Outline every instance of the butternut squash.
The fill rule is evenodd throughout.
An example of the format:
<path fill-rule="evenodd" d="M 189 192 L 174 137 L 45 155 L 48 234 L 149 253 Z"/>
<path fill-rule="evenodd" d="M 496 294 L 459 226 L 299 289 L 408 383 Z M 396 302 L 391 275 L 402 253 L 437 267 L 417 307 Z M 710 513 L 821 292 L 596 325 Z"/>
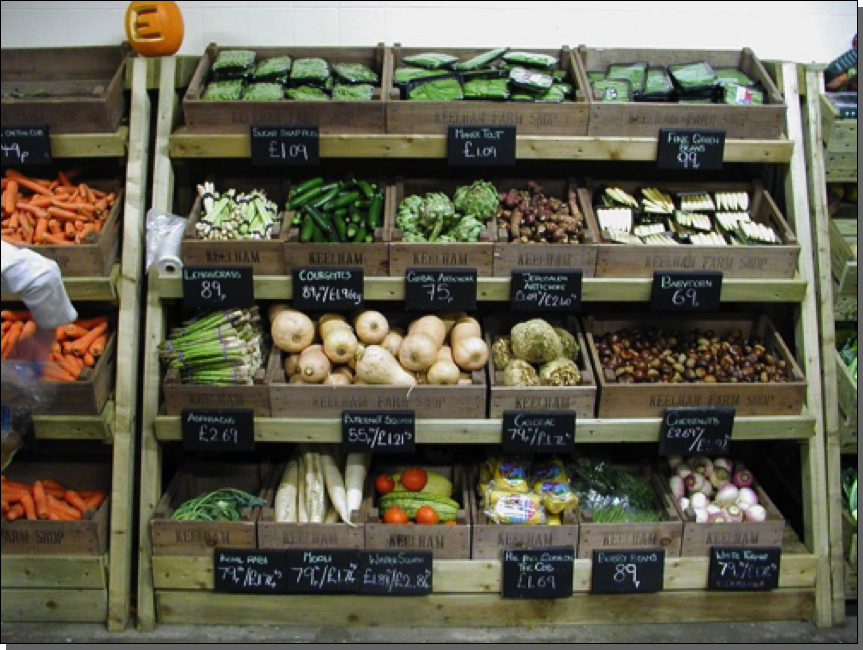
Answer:
<path fill-rule="evenodd" d="M 322 351 L 313 351 L 302 354 L 299 361 L 299 374 L 305 383 L 319 384 L 323 382 L 330 374 L 332 367 L 330 360 Z"/>
<path fill-rule="evenodd" d="M 343 329 L 341 328 L 332 330 L 324 337 L 323 348 L 324 353 L 332 362 L 337 364 L 346 363 L 355 356 L 357 350 L 358 342 L 357 338 L 351 330 L 349 326 Z"/>
<path fill-rule="evenodd" d="M 350 325 L 343 317 L 336 315 L 327 315 L 330 316 L 327 320 L 318 320 L 318 329 L 322 340 L 326 340 L 327 336 L 332 332 L 338 330 L 344 330 L 353 331 Z"/>
<path fill-rule="evenodd" d="M 369 345 L 358 355 L 356 368 L 357 376 L 365 383 L 377 385 L 416 386 L 416 379 L 406 372 L 392 355 L 384 347 L 377 345 Z"/>
<path fill-rule="evenodd" d="M 322 382 L 326 385 L 339 386 L 347 386 L 351 385 L 352 381 L 350 377 L 348 377 L 343 374 L 332 373 Z"/>
<path fill-rule="evenodd" d="M 411 333 L 403 340 L 399 353 L 399 360 L 405 369 L 415 371 L 426 371 L 435 361 L 437 353 L 440 347 L 429 335 L 422 333 Z"/>
<path fill-rule="evenodd" d="M 284 310 L 277 314 L 272 322 L 271 331 L 274 344 L 280 349 L 289 353 L 296 353 L 302 351 L 312 344 L 315 333 L 314 323 L 306 315 L 294 310 Z"/>
<path fill-rule="evenodd" d="M 357 336 L 362 343 L 369 344 L 379 344 L 384 340 L 390 329 L 387 319 L 379 312 L 371 310 L 365 310 L 358 315 L 354 321 L 354 326 Z"/>
<path fill-rule="evenodd" d="M 399 351 L 404 338 L 403 332 L 393 327 L 383 340 L 380 345 L 388 350 L 394 357 L 398 357 Z"/>
<path fill-rule="evenodd" d="M 439 349 L 445 342 L 447 333 L 446 327 L 443 321 L 435 315 L 428 315 L 422 317 L 410 325 L 408 332 L 408 336 L 415 334 L 424 334 L 430 337 L 435 345 L 435 350 Z"/>
<path fill-rule="evenodd" d="M 462 321 L 456 324 L 451 333 L 450 340 L 453 347 L 455 347 L 460 340 L 464 338 L 482 338 L 482 332 L 479 323 L 473 319 L 463 319 Z"/>
<path fill-rule="evenodd" d="M 436 385 L 453 385 L 457 384 L 460 378 L 460 372 L 459 368 L 452 360 L 440 359 L 435 362 L 429 369 L 427 373 L 427 380 L 429 384 Z"/>
<path fill-rule="evenodd" d="M 272 323 L 278 314 L 287 311 L 293 311 L 288 304 L 284 303 L 274 303 L 269 306 L 267 314 L 269 323 Z"/>
<path fill-rule="evenodd" d="M 483 369 L 488 360 L 488 346 L 482 338 L 476 337 L 464 337 L 459 339 L 454 343 L 453 352 L 454 361 L 462 369 L 471 371 Z"/>
<path fill-rule="evenodd" d="M 452 348 L 447 345 L 443 345 L 438 351 L 436 355 L 436 361 L 445 361 L 454 362 Z"/>
<path fill-rule="evenodd" d="M 291 354 L 286 357 L 284 361 L 284 366 L 285 372 L 289 378 L 295 375 L 299 372 L 299 362 L 300 354 Z"/>

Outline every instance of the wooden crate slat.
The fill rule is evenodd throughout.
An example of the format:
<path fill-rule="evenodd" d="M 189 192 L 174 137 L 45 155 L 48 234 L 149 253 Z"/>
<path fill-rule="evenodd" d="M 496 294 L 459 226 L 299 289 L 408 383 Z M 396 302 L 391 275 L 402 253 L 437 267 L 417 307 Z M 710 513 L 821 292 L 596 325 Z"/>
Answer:
<path fill-rule="evenodd" d="M 61 621 L 75 623 L 105 623 L 107 615 L 107 591 L 99 589 L 42 589 L 4 588 L 0 592 L 0 617 L 4 622 L 54 622 Z"/>
<path fill-rule="evenodd" d="M 111 441 L 113 437 L 115 410 L 115 400 L 109 400 L 100 415 L 92 416 L 46 415 L 35 415 L 33 419 L 35 435 L 37 439 L 46 440 L 96 440 Z"/>
<path fill-rule="evenodd" d="M 2 566 L 2 586 L 4 590 L 10 588 L 86 589 L 107 589 L 108 556 L 91 557 L 74 555 L 66 556 L 40 556 L 3 554 L 0 558 L 0 566 Z"/>

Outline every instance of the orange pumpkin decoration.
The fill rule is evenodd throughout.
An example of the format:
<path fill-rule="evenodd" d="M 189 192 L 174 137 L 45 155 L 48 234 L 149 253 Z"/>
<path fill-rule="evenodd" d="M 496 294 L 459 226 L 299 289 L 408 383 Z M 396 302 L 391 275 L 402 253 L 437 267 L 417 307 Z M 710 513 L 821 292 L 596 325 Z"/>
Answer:
<path fill-rule="evenodd" d="M 176 2 L 170 1 L 158 1 L 139 0 L 129 3 L 125 17 L 125 25 L 127 37 L 134 51 L 146 57 L 171 56 L 180 49 L 184 35 L 184 28 L 182 14 Z"/>

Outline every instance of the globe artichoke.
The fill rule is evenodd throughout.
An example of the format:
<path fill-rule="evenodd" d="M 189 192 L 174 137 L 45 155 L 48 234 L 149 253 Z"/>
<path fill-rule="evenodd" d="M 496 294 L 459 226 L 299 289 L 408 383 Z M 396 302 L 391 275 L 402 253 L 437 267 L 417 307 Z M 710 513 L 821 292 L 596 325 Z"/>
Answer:
<path fill-rule="evenodd" d="M 499 194 L 495 187 L 492 183 L 480 180 L 473 183 L 469 186 L 463 186 L 456 189 L 453 201 L 456 211 L 464 215 L 472 216 L 482 222 L 488 221 L 496 214 L 499 201 Z"/>

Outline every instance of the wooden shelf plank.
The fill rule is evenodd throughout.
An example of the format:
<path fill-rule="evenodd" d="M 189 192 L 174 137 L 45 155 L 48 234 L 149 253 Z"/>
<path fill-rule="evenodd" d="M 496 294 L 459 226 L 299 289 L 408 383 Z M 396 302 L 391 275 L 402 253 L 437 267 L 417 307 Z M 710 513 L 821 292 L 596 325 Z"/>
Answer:
<path fill-rule="evenodd" d="M 124 157 L 127 152 L 129 136 L 129 127 L 121 126 L 115 133 L 93 134 L 51 134 L 50 137 L 52 158 L 78 158 L 101 157 Z"/>
<path fill-rule="evenodd" d="M 628 137 L 518 136 L 516 154 L 518 159 L 571 160 L 610 160 L 655 161 L 657 154 L 657 139 Z M 327 135 L 320 136 L 320 157 L 326 158 L 446 158 L 446 135 Z M 191 133 L 183 126 L 169 137 L 169 155 L 173 158 L 246 158 L 250 156 L 249 134 L 245 133 L 235 134 L 213 134 Z M 727 140 L 725 146 L 725 162 L 786 163 L 791 159 L 794 144 L 787 140 Z"/>
<path fill-rule="evenodd" d="M 403 597 L 299 596 L 236 595 L 197 591 L 161 591 L 156 591 L 156 605 L 160 624 L 211 625 L 234 621 L 247 625 L 281 624 L 286 625 L 303 625 L 311 621 L 322 626 L 477 627 L 529 627 L 549 625 L 617 624 L 624 620 L 629 624 L 802 620 L 811 616 L 814 597 L 810 590 L 780 590 L 769 593 L 687 592 L 664 592 L 646 597 L 642 595 L 620 595 L 606 596 L 579 594 L 567 599 L 526 601 L 501 599 L 497 594 L 439 595 L 407 598 Z"/>
<path fill-rule="evenodd" d="M 110 302 L 118 300 L 119 295 L 117 287 L 120 270 L 119 265 L 114 265 L 110 275 L 105 277 L 68 277 L 63 280 L 67 293 L 71 301 L 101 301 Z M 0 298 L 4 302 L 19 301 L 17 294 L 3 293 Z"/>
<path fill-rule="evenodd" d="M 81 556 L 59 556 L 13 555 L 3 554 L 0 558 L 0 566 L 2 566 L 2 587 L 4 591 L 9 588 L 82 589 L 107 589 L 108 556 L 85 557 Z"/>
<path fill-rule="evenodd" d="M 113 400 L 109 400 L 100 415 L 95 416 L 57 415 L 37 415 L 33 417 L 34 432 L 37 439 L 46 440 L 98 440 L 110 442 L 113 437 L 115 410 L 115 404 Z"/>
<path fill-rule="evenodd" d="M 433 589 L 435 594 L 501 593 L 501 563 L 497 560 L 438 560 L 433 563 Z M 154 585 L 157 589 L 174 590 L 212 590 L 214 585 L 212 555 L 200 556 L 153 556 Z M 707 586 L 709 558 L 668 558 L 666 562 L 664 591 L 682 591 L 705 590 Z M 813 555 L 784 553 L 782 557 L 779 589 L 814 589 L 817 560 Z M 588 593 L 590 589 L 592 561 L 588 560 L 575 560 L 573 593 Z"/>
<path fill-rule="evenodd" d="M 771 280 L 757 279 L 724 279 L 721 298 L 724 302 L 772 302 L 793 303 L 800 302 L 805 295 L 806 283 L 801 278 Z M 646 302 L 650 300 L 653 278 L 618 279 L 614 278 L 585 278 L 583 282 L 583 302 L 595 302 L 607 300 L 613 295 L 615 302 Z M 385 300 L 390 301 L 405 300 L 404 278 L 393 277 L 389 278 L 365 278 L 365 299 L 378 301 Z M 256 299 L 290 299 L 292 295 L 292 280 L 290 276 L 255 276 L 254 281 Z M 510 278 L 478 278 L 478 300 L 483 301 L 508 301 L 510 297 Z M 154 282 L 162 299 L 182 299 L 182 281 L 180 275 L 159 275 Z"/>
<path fill-rule="evenodd" d="M 256 442 L 296 442 L 341 443 L 341 423 L 339 419 L 295 418 L 255 418 Z M 416 426 L 417 444 L 500 444 L 502 420 L 418 420 Z M 577 423 L 576 440 L 583 443 L 659 442 L 660 418 L 646 419 L 579 419 Z M 735 419 L 734 440 L 805 440 L 814 436 L 815 418 L 807 413 L 800 416 L 742 417 Z M 181 441 L 180 416 L 158 416 L 155 422 L 155 436 L 160 442 Z"/>
<path fill-rule="evenodd" d="M 107 591 L 102 589 L 40 589 L 8 588 L 4 586 L 0 592 L 0 616 L 3 622 L 42 622 L 99 623 L 104 624 L 107 617 Z"/>

